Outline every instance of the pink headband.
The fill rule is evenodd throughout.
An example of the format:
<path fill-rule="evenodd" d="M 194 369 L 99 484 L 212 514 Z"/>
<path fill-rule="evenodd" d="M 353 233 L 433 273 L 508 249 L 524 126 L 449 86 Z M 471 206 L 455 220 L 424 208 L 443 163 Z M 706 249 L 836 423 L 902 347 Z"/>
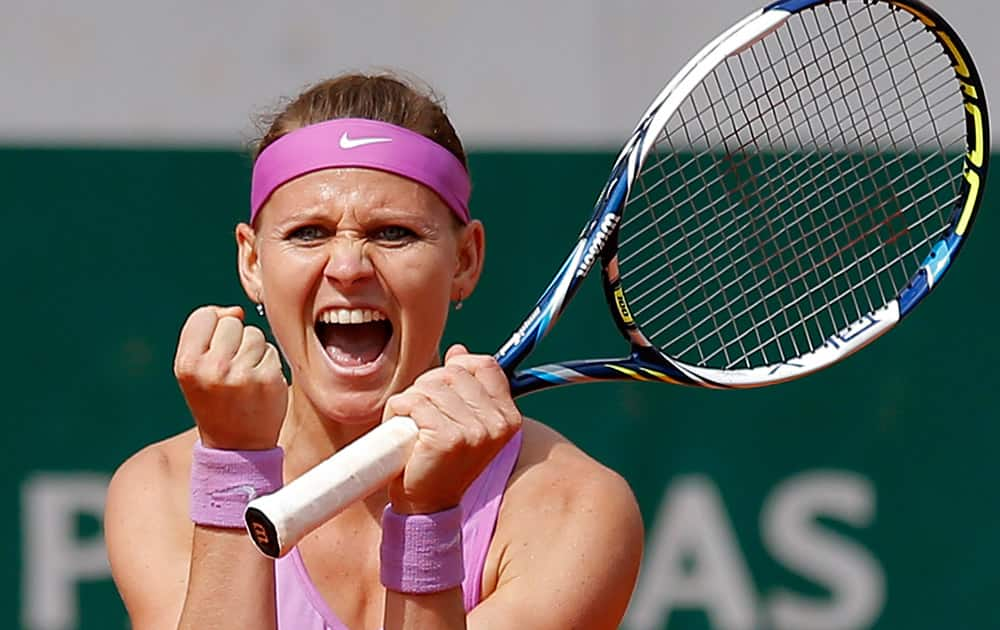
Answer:
<path fill-rule="evenodd" d="M 304 174 L 327 168 L 352 167 L 369 168 L 397 174 L 422 184 L 436 192 L 464 224 L 470 220 L 468 207 L 471 185 L 467 171 L 458 158 L 442 146 L 426 137 L 410 130 L 388 123 L 364 119 L 334 119 L 295 130 L 281 137 L 266 148 L 258 157 L 253 168 L 251 191 L 251 223 L 272 193 L 281 185 Z"/>

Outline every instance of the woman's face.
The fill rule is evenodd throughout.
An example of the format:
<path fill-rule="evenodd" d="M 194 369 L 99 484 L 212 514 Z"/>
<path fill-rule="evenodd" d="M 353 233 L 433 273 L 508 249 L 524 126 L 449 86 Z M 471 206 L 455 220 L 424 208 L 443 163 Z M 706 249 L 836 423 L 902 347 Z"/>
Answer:
<path fill-rule="evenodd" d="M 477 221 L 458 229 L 450 210 L 433 191 L 404 177 L 366 169 L 330 169 L 301 176 L 276 190 L 260 213 L 255 232 L 245 225 L 238 229 L 241 275 L 250 298 L 263 302 L 273 333 L 290 365 L 296 389 L 305 393 L 320 416 L 347 423 L 378 421 L 387 398 L 411 384 L 415 378 L 439 361 L 439 346 L 451 299 L 469 295 L 478 277 L 482 259 L 482 226 Z"/>

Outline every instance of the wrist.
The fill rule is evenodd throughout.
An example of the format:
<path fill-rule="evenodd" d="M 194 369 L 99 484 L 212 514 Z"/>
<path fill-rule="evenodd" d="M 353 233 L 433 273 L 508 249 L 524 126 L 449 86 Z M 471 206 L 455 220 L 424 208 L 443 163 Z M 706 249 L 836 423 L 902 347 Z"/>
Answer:
<path fill-rule="evenodd" d="M 227 528 L 245 528 L 244 510 L 251 499 L 276 491 L 282 484 L 283 451 L 279 448 L 256 450 L 238 450 L 210 448 L 197 441 L 193 449 L 190 488 L 190 515 L 193 522 L 198 525 Z"/>
<path fill-rule="evenodd" d="M 223 450 L 244 451 L 263 451 L 277 448 L 277 437 L 234 436 L 214 434 L 204 431 L 199 428 L 198 432 L 200 444 L 206 448 Z"/>
<path fill-rule="evenodd" d="M 433 514 L 450 510 L 460 505 L 461 496 L 453 497 L 447 495 L 435 496 L 425 496 L 430 493 L 423 492 L 424 496 L 417 496 L 408 492 L 403 483 L 402 475 L 392 482 L 388 488 L 388 500 L 393 512 L 402 515 Z"/>
<path fill-rule="evenodd" d="M 381 582 L 387 589 L 398 592 L 414 594 L 437 593 L 461 586 L 464 579 L 464 570 L 462 536 L 462 511 L 460 506 L 434 513 L 404 514 L 395 511 L 391 503 L 384 510 L 382 520 L 382 540 L 380 550 L 381 565 L 380 570 Z"/>
<path fill-rule="evenodd" d="M 404 516 L 435 514 L 449 511 L 458 507 L 458 502 L 421 502 L 393 499 L 390 495 L 390 502 L 391 510 L 396 514 Z"/>

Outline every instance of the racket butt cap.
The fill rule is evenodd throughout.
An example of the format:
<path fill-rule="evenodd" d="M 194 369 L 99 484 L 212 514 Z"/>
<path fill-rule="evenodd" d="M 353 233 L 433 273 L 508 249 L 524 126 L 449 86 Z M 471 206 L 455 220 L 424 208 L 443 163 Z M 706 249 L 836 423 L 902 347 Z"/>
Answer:
<path fill-rule="evenodd" d="M 277 530 L 274 525 L 261 510 L 249 506 L 244 514 L 248 532 L 258 549 L 265 555 L 276 559 L 284 555 L 281 546 Z"/>

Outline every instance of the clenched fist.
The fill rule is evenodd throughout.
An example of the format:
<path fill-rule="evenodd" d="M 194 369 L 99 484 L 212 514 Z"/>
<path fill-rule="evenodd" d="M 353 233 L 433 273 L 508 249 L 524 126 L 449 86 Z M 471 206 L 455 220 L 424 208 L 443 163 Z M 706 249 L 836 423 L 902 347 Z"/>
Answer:
<path fill-rule="evenodd" d="M 468 487 L 507 442 L 521 427 L 523 419 L 511 396 L 508 381 L 502 369 L 492 356 L 470 354 L 464 346 L 454 344 L 446 353 L 444 365 L 424 373 L 409 388 L 387 400 L 383 418 L 401 415 L 410 417 L 419 427 L 418 439 L 402 474 L 390 484 L 389 492 L 394 511 L 400 513 L 432 513 L 456 506 Z"/>
<path fill-rule="evenodd" d="M 277 349 L 269 343 L 260 328 L 244 325 L 242 307 L 205 306 L 195 310 L 189 317 L 181 332 L 174 364 L 175 375 L 196 423 L 203 444 L 211 448 L 256 450 L 275 447 L 285 414 L 288 397 L 288 388 Z"/>

